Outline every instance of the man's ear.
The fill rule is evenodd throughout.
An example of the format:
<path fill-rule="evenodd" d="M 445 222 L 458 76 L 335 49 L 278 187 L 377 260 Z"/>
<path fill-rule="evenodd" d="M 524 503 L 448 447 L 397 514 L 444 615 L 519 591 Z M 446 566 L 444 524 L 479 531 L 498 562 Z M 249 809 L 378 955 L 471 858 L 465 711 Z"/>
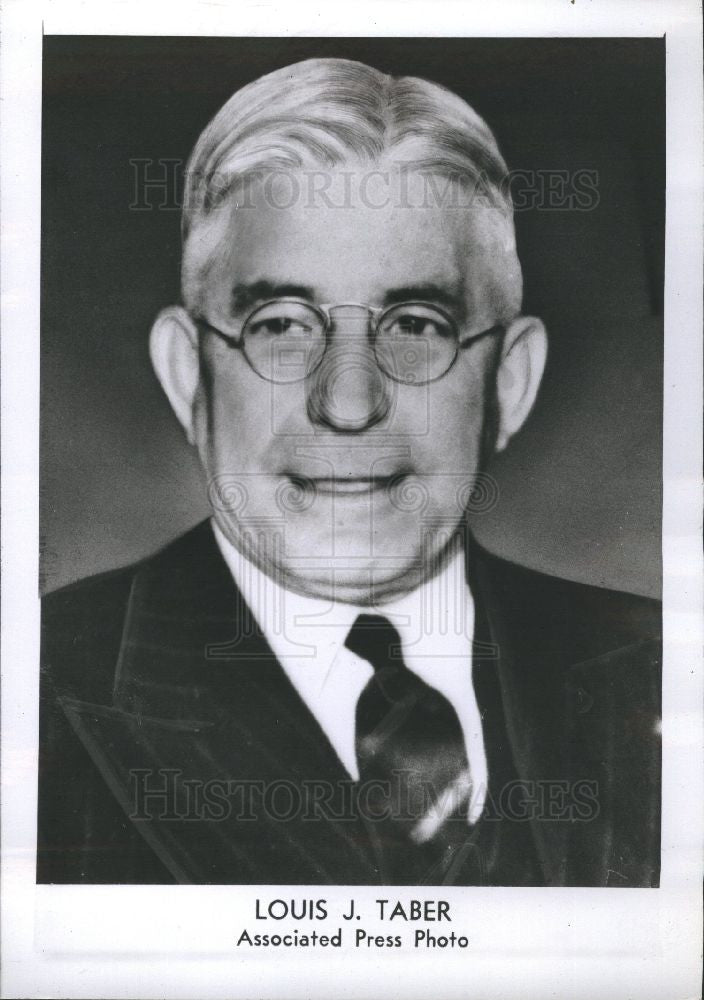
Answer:
<path fill-rule="evenodd" d="M 503 450 L 525 421 L 534 403 L 541 380 L 547 355 L 547 336 L 542 320 L 533 317 L 519 316 L 510 323 L 505 334 L 496 377 L 498 412 L 498 426 L 495 447 L 496 452 Z"/>
<path fill-rule="evenodd" d="M 184 429 L 189 443 L 195 444 L 194 405 L 200 377 L 198 342 L 198 332 L 188 313 L 181 307 L 173 306 L 160 311 L 152 327 L 150 337 L 150 352 L 153 368 L 162 387 L 169 400 L 173 410 Z"/>

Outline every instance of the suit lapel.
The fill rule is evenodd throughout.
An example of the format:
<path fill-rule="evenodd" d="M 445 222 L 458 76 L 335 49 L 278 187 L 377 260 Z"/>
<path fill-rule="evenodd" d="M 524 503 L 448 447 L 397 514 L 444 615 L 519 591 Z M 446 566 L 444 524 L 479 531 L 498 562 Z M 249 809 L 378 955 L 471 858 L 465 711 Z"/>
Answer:
<path fill-rule="evenodd" d="M 576 665 L 569 671 L 567 689 L 573 709 L 568 715 L 569 731 L 568 735 L 573 778 L 590 797 L 587 802 L 589 821 L 575 823 L 569 831 L 568 880 L 570 884 L 615 886 L 657 886 L 659 881 L 661 749 L 658 724 L 661 687 L 661 645 L 659 640 L 652 640 L 610 652 L 594 660 Z"/>
<path fill-rule="evenodd" d="M 554 782 L 568 783 L 567 796 L 582 795 L 581 810 L 572 820 L 551 818 L 542 805 L 530 825 L 546 885 L 656 885 L 659 851 L 660 767 L 659 722 L 661 641 L 623 642 L 624 626 L 630 627 L 629 615 L 638 616 L 636 597 L 621 610 L 613 602 L 626 596 L 591 589 L 592 610 L 584 609 L 586 588 L 573 585 L 512 566 L 486 554 L 471 540 L 467 551 L 468 579 L 478 605 L 478 622 L 484 620 L 489 640 L 497 653 L 492 663 L 485 659 L 476 689 L 481 709 L 483 690 L 487 717 L 499 718 L 498 733 L 503 723 L 516 776 L 532 791 Z M 606 650 L 595 657 L 583 656 L 588 648 Z M 490 755 L 493 735 L 485 730 Z M 589 787 L 596 789 L 596 805 L 590 797 Z M 491 756 L 488 788 L 492 791 Z"/>
<path fill-rule="evenodd" d="M 467 549 L 468 581 L 475 600 L 476 630 L 484 649 L 491 650 L 491 655 L 475 656 L 474 683 L 482 717 L 489 769 L 489 793 L 495 814 L 502 815 L 506 809 L 504 795 L 509 785 L 517 780 L 526 784 L 530 795 L 531 782 L 557 776 L 564 772 L 563 736 L 561 730 L 561 711 L 558 707 L 562 665 L 553 663 L 548 656 L 536 656 L 530 648 L 530 629 L 520 627 L 523 609 L 515 607 L 492 573 L 492 560 L 470 537 Z M 566 831 L 563 824 L 546 824 L 536 820 L 529 823 L 533 849 L 537 854 L 542 875 L 536 874 L 537 880 L 552 885 L 564 883 Z M 525 828 L 526 824 L 509 821 L 507 826 Z M 517 871 L 520 862 L 510 866 Z M 499 858 L 498 867 L 505 865 Z"/>
<path fill-rule="evenodd" d="M 131 592 L 111 705 L 93 705 L 66 698 L 63 710 L 122 808 L 179 882 L 281 883 L 346 881 L 374 883 L 378 876 L 367 839 L 348 806 L 351 782 L 329 742 L 277 662 L 233 582 L 207 524 L 137 572 Z"/>

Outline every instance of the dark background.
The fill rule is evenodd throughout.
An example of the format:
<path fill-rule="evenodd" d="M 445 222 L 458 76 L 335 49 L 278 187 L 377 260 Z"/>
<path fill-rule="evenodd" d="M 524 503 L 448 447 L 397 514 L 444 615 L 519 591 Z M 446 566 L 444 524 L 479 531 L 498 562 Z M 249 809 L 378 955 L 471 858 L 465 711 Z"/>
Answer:
<path fill-rule="evenodd" d="M 519 251 L 525 276 L 525 311 L 542 316 L 550 333 L 550 354 L 542 395 L 526 427 L 491 469 L 500 485 L 500 502 L 492 512 L 475 518 L 475 532 L 486 545 L 504 556 L 567 577 L 657 596 L 660 588 L 662 312 L 664 236 L 664 39 L 356 39 L 53 37 L 44 40 L 41 501 L 43 590 L 144 556 L 207 514 L 207 505 L 197 466 L 150 368 L 147 349 L 148 328 L 160 308 L 179 299 L 179 235 L 178 188 L 160 210 L 160 192 L 141 192 L 142 210 L 135 209 L 136 159 L 178 159 L 183 165 L 201 129 L 236 88 L 266 72 L 312 56 L 342 56 L 367 62 L 386 72 L 424 76 L 454 89 L 487 119 L 512 170 L 597 170 L 599 203 L 589 211 L 549 208 L 545 201 L 516 215 Z"/>

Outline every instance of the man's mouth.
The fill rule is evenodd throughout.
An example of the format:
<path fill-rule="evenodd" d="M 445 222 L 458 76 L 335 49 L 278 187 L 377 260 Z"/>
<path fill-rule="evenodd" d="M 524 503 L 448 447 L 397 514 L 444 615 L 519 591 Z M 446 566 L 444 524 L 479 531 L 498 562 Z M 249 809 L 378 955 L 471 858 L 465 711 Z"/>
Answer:
<path fill-rule="evenodd" d="M 392 477 L 382 477 L 376 478 L 360 477 L 339 479 L 335 478 L 319 479 L 313 481 L 314 487 L 318 494 L 325 495 L 350 496 L 350 497 L 367 495 L 387 488 L 392 481 Z"/>
<path fill-rule="evenodd" d="M 332 496 L 340 498 L 361 498 L 385 491 L 398 485 L 405 476 L 402 472 L 391 475 L 380 476 L 358 475 L 327 477 L 310 477 L 293 475 L 289 475 L 290 481 L 299 488 L 309 490 L 319 496 Z"/>

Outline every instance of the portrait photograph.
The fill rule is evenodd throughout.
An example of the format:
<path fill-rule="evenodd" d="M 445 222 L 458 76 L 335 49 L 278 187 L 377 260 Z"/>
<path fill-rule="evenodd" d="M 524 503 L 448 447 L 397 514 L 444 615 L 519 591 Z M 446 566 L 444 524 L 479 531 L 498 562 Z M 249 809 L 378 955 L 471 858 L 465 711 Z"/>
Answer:
<path fill-rule="evenodd" d="M 8 965 L 0 995 L 75 997 L 412 997 L 625 996 L 687 1000 L 701 939 L 702 618 L 701 495 L 701 94 L 687 103 L 696 66 L 693 5 L 681 0 L 641 15 L 575 4 L 555 13 L 538 3 L 535 21 L 439 3 L 437 28 L 428 5 L 377 5 L 379 17 L 221 5 L 143 6 L 40 20 L 14 8 L 4 90 L 26 113 L 4 126 L 3 411 L 9 418 L 3 445 L 3 869 Z"/>
<path fill-rule="evenodd" d="M 664 40 L 66 38 L 44 41 L 42 453 L 43 685 L 37 878 L 47 882 L 657 886 L 659 870 L 660 549 L 664 218 Z M 70 795 L 58 776 L 69 765 L 74 776 Z"/>

